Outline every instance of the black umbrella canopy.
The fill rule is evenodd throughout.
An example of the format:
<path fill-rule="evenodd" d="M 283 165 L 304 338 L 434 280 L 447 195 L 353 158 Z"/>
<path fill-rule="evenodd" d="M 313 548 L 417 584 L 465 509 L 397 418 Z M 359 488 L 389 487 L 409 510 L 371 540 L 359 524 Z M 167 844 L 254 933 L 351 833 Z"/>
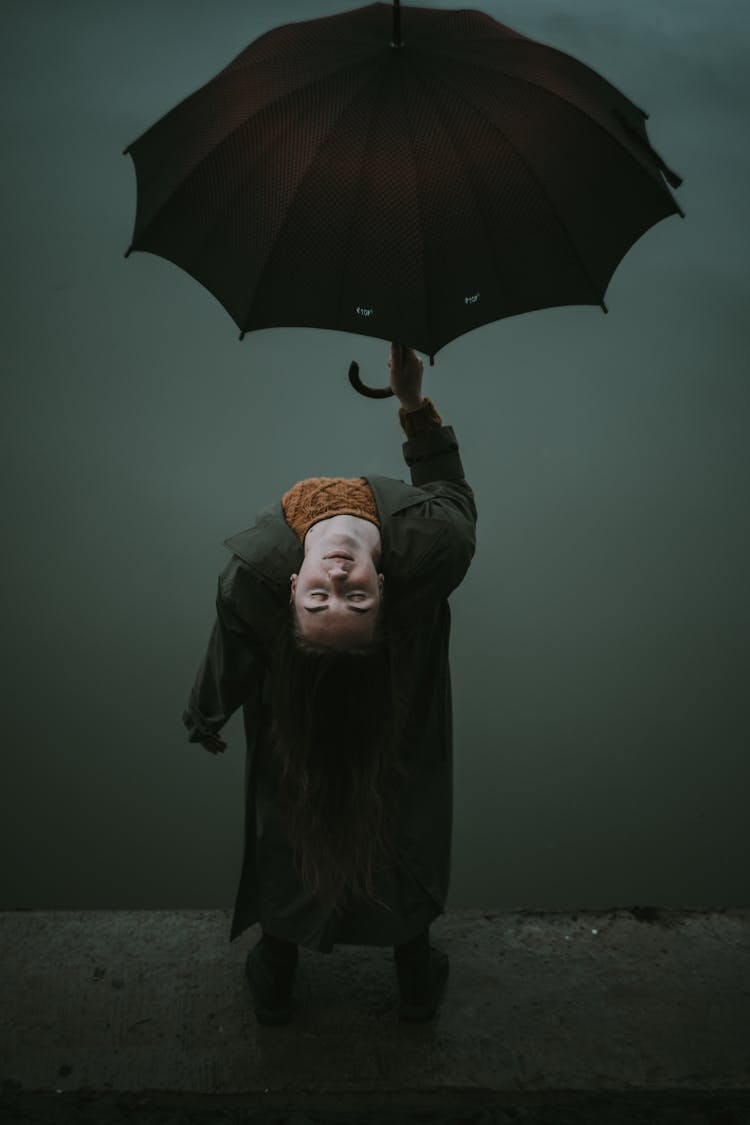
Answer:
<path fill-rule="evenodd" d="M 131 248 L 157 254 L 180 266 L 216 295 L 242 332 L 276 326 L 318 327 L 401 341 L 432 358 L 447 342 L 486 323 L 534 309 L 571 304 L 603 305 L 606 287 L 623 255 L 656 222 L 681 210 L 667 186 L 681 183 L 650 146 L 644 123 L 647 115 L 596 72 L 560 50 L 537 43 L 477 10 L 446 10 L 374 3 L 347 13 L 280 26 L 256 39 L 213 79 L 178 105 L 126 149 L 136 164 L 137 210 Z"/>

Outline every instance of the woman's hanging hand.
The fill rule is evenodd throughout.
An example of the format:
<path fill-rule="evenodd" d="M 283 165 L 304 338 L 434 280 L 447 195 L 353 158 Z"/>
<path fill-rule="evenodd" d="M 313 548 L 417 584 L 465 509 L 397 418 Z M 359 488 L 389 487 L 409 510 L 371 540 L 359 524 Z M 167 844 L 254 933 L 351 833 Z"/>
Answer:
<path fill-rule="evenodd" d="M 424 366 L 414 350 L 392 341 L 390 357 L 388 363 L 390 370 L 390 385 L 394 394 L 399 400 L 403 408 L 409 411 L 417 409 L 423 404 L 423 398 L 421 392 L 421 386 Z"/>
<path fill-rule="evenodd" d="M 200 740 L 200 744 L 205 749 L 213 754 L 222 753 L 227 748 L 227 743 L 217 734 L 213 734 Z"/>

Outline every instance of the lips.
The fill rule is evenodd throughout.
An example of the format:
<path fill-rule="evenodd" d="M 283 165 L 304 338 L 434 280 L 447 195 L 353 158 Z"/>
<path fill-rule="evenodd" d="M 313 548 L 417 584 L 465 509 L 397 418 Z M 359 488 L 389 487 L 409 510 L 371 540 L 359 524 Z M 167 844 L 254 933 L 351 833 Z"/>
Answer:
<path fill-rule="evenodd" d="M 349 561 L 353 561 L 353 556 L 341 551 L 337 551 L 324 556 L 324 558 L 341 558 L 345 559 Z"/>

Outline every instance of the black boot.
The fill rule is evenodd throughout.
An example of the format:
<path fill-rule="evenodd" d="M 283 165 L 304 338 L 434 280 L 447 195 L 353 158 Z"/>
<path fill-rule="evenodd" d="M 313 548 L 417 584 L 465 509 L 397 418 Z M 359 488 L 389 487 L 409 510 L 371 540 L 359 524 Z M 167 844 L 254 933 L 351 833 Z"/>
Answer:
<path fill-rule="evenodd" d="M 293 1006 L 293 990 L 298 960 L 298 949 L 296 944 L 264 933 L 262 938 L 249 953 L 246 964 L 246 973 L 252 995 L 256 1017 L 260 1023 L 273 1024 L 287 1023 L 291 1018 Z"/>
<path fill-rule="evenodd" d="M 407 942 L 394 947 L 394 957 L 399 993 L 399 1020 L 420 1022 L 432 1019 L 436 1013 L 449 973 L 449 960 L 445 953 L 429 943 L 429 928 Z"/>

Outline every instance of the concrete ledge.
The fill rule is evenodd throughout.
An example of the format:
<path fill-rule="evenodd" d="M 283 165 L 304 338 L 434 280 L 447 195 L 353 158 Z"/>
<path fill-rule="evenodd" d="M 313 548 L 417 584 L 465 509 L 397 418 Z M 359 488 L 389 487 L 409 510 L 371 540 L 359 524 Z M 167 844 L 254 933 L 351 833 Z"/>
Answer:
<path fill-rule="evenodd" d="M 12 1097 L 0 1095 L 0 1121 L 7 1125 L 131 1125 L 354 1125 L 580 1125 L 750 1125 L 750 1094 L 732 1091 L 688 1095 L 684 1092 L 610 1094 L 484 1095 L 448 1092 L 438 1095 L 379 1097 L 364 1095 L 300 1095 L 294 1099 L 273 1095 L 200 1095 L 155 1093 L 146 1095 L 108 1094 L 73 1091 L 59 1095 L 24 1093 Z"/>
<path fill-rule="evenodd" d="M 0 990 L 4 1009 L 0 1077 L 6 1097 L 79 1092 L 77 1103 L 105 1094 L 140 1095 L 142 1107 L 172 1094 L 178 1103 L 208 1095 L 215 1110 L 230 1097 L 258 1107 L 299 1105 L 336 1107 L 336 1099 L 350 1100 L 340 1112 L 351 1122 L 356 1106 L 421 1104 L 464 1104 L 493 1105 L 491 1121 L 511 1120 L 509 1107 L 532 1106 L 593 1103 L 613 1097 L 681 1102 L 704 1095 L 705 1105 L 730 1096 L 750 1113 L 750 981 L 750 908 L 707 912 L 632 909 L 577 912 L 451 910 L 431 925 L 431 940 L 450 955 L 451 973 L 442 1007 L 432 1024 L 408 1026 L 397 1022 L 395 976 L 390 949 L 341 945 L 328 957 L 301 948 L 296 991 L 298 1007 L 292 1024 L 276 1028 L 256 1024 L 244 975 L 244 957 L 261 935 L 257 925 L 229 945 L 230 911 L 7 911 L 0 914 Z M 590 1120 L 604 1121 L 600 1108 Z"/>

